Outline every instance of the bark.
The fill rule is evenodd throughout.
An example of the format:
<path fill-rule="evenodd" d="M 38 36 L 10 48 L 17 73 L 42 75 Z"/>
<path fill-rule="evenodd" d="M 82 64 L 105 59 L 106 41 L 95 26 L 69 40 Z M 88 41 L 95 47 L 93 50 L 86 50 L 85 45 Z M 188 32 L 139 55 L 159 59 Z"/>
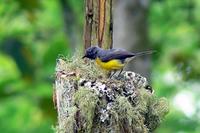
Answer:
<path fill-rule="evenodd" d="M 92 45 L 97 45 L 100 47 L 107 49 L 112 47 L 113 40 L 112 42 L 113 36 L 112 38 L 113 30 L 112 11 L 112 0 L 85 0 L 85 7 L 86 5 L 85 12 L 85 22 L 84 41 L 84 47 L 85 49 L 91 46 Z"/>
<path fill-rule="evenodd" d="M 84 39 L 85 43 L 84 44 L 84 48 L 86 49 L 91 46 L 92 29 L 93 21 L 94 13 L 93 9 L 94 10 L 93 0 L 85 0 L 86 9 L 85 10 L 85 26 L 84 35 Z"/>

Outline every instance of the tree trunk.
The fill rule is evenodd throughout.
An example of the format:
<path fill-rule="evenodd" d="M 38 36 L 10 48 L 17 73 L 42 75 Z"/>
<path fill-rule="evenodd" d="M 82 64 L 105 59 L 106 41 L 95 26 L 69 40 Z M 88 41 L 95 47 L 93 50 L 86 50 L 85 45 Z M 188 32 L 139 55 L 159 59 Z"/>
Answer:
<path fill-rule="evenodd" d="M 85 0 L 86 7 L 85 10 L 85 22 L 84 41 L 84 47 L 85 49 L 91 46 L 92 45 L 97 45 L 105 49 L 112 48 L 113 38 L 113 30 L 112 11 L 112 0 Z"/>

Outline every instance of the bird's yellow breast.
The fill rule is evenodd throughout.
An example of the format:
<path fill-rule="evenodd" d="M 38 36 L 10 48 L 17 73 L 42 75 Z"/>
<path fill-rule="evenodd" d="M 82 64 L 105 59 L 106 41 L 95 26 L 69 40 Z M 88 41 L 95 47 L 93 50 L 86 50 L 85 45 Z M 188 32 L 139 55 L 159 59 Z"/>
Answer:
<path fill-rule="evenodd" d="M 107 62 L 103 62 L 98 58 L 95 60 L 98 65 L 102 68 L 110 71 L 111 70 L 118 70 L 123 68 L 124 67 L 124 63 L 123 65 L 122 62 L 120 60 L 114 59 Z"/>

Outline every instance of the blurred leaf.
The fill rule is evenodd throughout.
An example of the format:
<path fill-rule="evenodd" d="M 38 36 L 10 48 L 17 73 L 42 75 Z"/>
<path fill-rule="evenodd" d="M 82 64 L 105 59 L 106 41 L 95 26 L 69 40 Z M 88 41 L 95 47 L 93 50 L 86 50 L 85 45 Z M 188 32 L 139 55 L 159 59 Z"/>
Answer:
<path fill-rule="evenodd" d="M 20 73 L 15 63 L 10 57 L 0 54 L 0 84 L 2 84 L 2 83 L 10 80 L 14 80 L 19 78 L 20 77 Z"/>
<path fill-rule="evenodd" d="M 46 132 L 53 132 L 53 130 L 51 128 L 51 122 L 52 121 L 43 119 L 41 110 L 38 108 L 37 108 L 36 104 L 32 103 L 30 98 L 22 96 L 18 97 L 17 96 L 15 97 L 11 97 L 2 101 L 1 100 L 0 115 L 0 119 L 1 123 L 0 126 L 1 132 L 16 133 L 25 133 L 27 132 L 32 133 L 37 132 L 41 133 Z M 12 99 L 14 98 L 15 100 Z"/>

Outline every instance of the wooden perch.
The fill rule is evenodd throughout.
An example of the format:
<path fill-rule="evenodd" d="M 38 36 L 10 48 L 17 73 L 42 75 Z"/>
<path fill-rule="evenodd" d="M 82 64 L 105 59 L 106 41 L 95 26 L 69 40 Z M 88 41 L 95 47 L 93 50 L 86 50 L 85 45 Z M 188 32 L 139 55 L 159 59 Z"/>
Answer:
<path fill-rule="evenodd" d="M 104 73 L 96 67 L 94 63 L 84 63 L 79 57 L 75 57 L 70 60 L 66 61 L 59 59 L 57 62 L 56 70 L 55 91 L 55 99 L 57 107 L 58 119 L 58 125 L 56 129 L 57 133 L 146 133 L 154 131 L 158 126 L 168 111 L 168 101 L 164 98 L 156 98 L 153 93 L 153 90 L 148 83 L 147 79 L 134 72 L 130 72 L 126 71 L 119 77 L 116 76 L 111 79 L 106 78 Z"/>

